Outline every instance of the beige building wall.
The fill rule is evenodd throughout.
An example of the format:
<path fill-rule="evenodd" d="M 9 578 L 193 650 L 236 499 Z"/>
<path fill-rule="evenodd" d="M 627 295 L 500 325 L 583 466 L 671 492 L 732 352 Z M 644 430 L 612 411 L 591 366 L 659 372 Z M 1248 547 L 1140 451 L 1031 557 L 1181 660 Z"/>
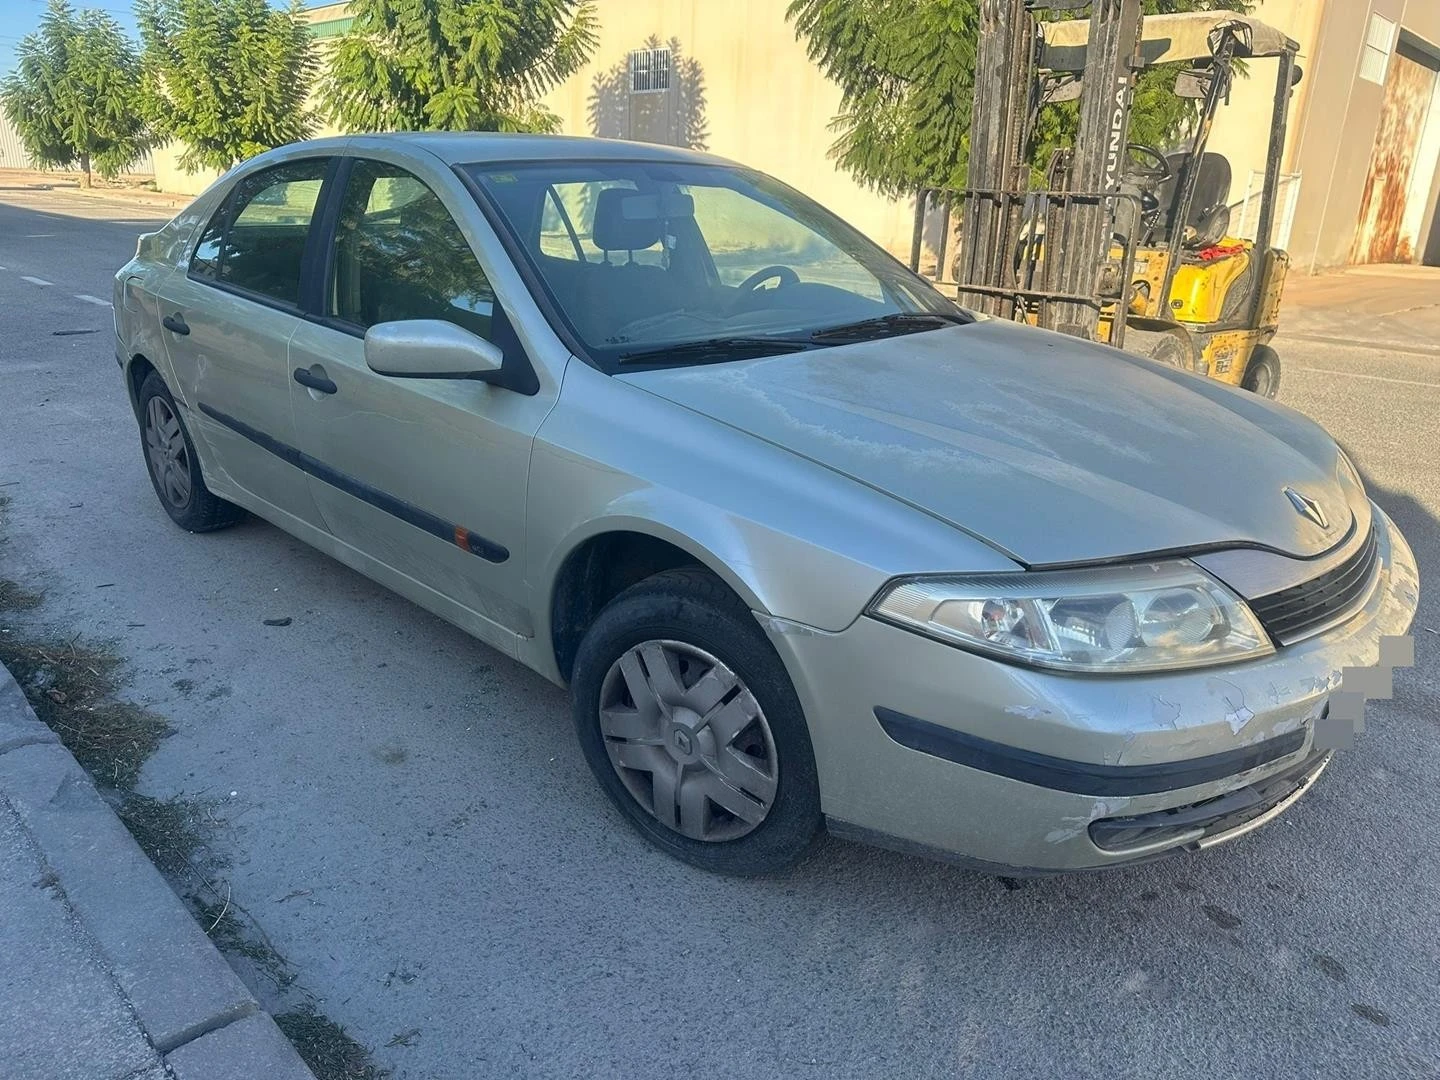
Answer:
<path fill-rule="evenodd" d="M 867 191 L 834 165 L 827 155 L 835 136 L 828 128 L 841 103 L 841 91 L 814 67 L 784 16 L 788 0 L 596 0 L 600 24 L 599 45 L 590 64 L 547 97 L 544 103 L 561 117 L 565 134 L 595 135 L 590 108 L 609 71 L 626 63 L 631 50 L 643 48 L 653 35 L 664 45 L 674 39 L 682 57 L 697 64 L 705 88 L 703 117 L 706 149 L 773 175 L 812 196 L 895 253 L 909 259 L 913 202 L 894 202 Z"/>
<path fill-rule="evenodd" d="M 1228 104 L 1220 107 L 1207 149 L 1223 154 L 1232 163 L 1232 202 L 1238 202 L 1244 194 L 1247 181 L 1252 172 L 1263 175 L 1267 156 L 1278 64 L 1274 58 L 1246 61 L 1246 74 L 1235 79 Z M 1250 14 L 1282 31 L 1299 44 L 1298 63 L 1305 75 L 1292 97 L 1291 117 L 1281 169 L 1282 173 L 1296 172 L 1295 149 L 1300 139 L 1300 126 L 1295 120 L 1303 114 L 1314 80 L 1309 77 L 1320 31 L 1326 0 L 1263 0 Z"/>

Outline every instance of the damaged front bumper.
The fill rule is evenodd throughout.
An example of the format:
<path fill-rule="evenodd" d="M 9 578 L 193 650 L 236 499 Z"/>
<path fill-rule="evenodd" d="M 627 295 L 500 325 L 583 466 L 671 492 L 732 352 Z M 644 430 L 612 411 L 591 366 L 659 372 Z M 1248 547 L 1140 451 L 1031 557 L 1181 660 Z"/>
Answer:
<path fill-rule="evenodd" d="M 791 672 L 808 718 L 821 785 L 822 806 L 833 831 L 1003 870 L 1048 872 L 1105 867 L 1184 848 L 1205 847 L 1253 830 L 1299 799 L 1330 761 L 1328 747 L 1316 745 L 1316 725 L 1340 687 L 1342 669 L 1375 666 L 1382 638 L 1406 634 L 1418 603 L 1418 578 L 1412 552 L 1392 522 L 1376 508 L 1379 581 L 1364 607 L 1343 624 L 1256 661 L 1202 670 L 1105 678 L 1070 676 L 1005 664 L 863 617 L 840 633 L 823 633 L 767 619 L 769 636 Z"/>

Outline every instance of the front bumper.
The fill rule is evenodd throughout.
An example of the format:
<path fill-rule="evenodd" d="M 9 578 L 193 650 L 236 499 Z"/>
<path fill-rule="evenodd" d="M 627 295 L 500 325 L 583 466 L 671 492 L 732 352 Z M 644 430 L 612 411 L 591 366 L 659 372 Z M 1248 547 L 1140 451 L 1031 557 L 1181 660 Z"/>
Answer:
<path fill-rule="evenodd" d="M 1418 577 L 1412 552 L 1392 521 L 1375 507 L 1381 573 L 1365 606 L 1342 625 L 1253 662 L 1192 671 L 1104 678 L 1060 674 L 1004 664 L 865 617 L 834 634 L 775 619 L 762 620 L 792 676 L 808 719 L 820 779 L 822 807 L 834 831 L 1011 871 L 1066 871 L 1116 865 L 1186 847 L 1207 846 L 1251 830 L 1295 801 L 1327 765 L 1330 756 L 1314 745 L 1314 728 L 1340 684 L 1343 668 L 1376 665 L 1382 637 L 1406 634 L 1418 603 Z"/>

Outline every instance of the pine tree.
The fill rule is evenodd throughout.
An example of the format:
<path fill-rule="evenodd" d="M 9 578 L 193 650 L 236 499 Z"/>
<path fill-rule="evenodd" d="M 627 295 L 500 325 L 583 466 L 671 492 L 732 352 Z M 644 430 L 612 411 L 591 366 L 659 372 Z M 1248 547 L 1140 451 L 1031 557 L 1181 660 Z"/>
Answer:
<path fill-rule="evenodd" d="M 315 128 L 315 115 L 306 103 L 315 67 L 310 35 L 297 0 L 286 10 L 273 9 L 263 0 L 140 0 L 136 9 L 144 44 L 145 104 L 158 132 L 185 145 L 179 164 L 190 172 L 203 166 L 223 170 L 262 151 L 307 137 Z"/>
<path fill-rule="evenodd" d="M 345 130 L 459 130 L 554 131 L 560 119 L 540 104 L 539 98 L 583 66 L 595 48 L 597 21 L 589 0 L 352 0 L 349 8 L 355 20 L 331 57 L 323 99 L 327 115 Z"/>
<path fill-rule="evenodd" d="M 139 107 L 140 62 L 135 48 L 112 17 L 98 10 L 84 10 L 77 16 L 65 0 L 51 0 L 37 31 L 25 37 L 18 47 L 16 70 L 0 84 L 0 99 L 30 158 L 40 167 L 63 168 L 79 165 L 83 187 L 91 186 L 92 169 L 109 178 L 134 164 L 150 146 L 149 130 Z"/>

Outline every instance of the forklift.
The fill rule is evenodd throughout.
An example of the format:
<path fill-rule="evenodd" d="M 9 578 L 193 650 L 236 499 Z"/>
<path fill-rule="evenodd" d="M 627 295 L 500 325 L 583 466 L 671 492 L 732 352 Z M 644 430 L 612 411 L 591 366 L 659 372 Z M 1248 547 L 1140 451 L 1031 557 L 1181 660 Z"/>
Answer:
<path fill-rule="evenodd" d="M 1146 332 L 1152 358 L 1274 398 L 1280 384 L 1280 360 L 1269 344 L 1276 331 L 1289 256 L 1273 245 L 1280 169 L 1292 88 L 1300 81 L 1296 41 L 1258 20 L 1227 11 L 1142 16 L 1140 0 L 982 0 L 971 132 L 969 187 L 957 193 L 932 193 L 951 213 L 958 206 L 960 236 L 952 283 L 960 303 L 982 312 L 1124 347 L 1127 329 Z M 1259 60 L 1272 60 L 1276 67 L 1264 179 L 1254 240 L 1231 232 L 1231 164 L 1206 146 L 1217 110 L 1228 98 L 1239 62 L 1256 78 Z M 1171 65 L 1175 71 L 1174 94 L 1197 102 L 1193 133 L 1183 144 L 1164 149 L 1128 141 L 1136 77 L 1155 65 Z M 1079 124 L 1074 144 L 1054 152 L 1042 183 L 1032 179 L 1031 143 L 1041 108 L 1063 101 L 1079 101 Z M 1037 16 L 1073 13 L 1088 6 L 1090 17 L 1041 21 Z"/>

